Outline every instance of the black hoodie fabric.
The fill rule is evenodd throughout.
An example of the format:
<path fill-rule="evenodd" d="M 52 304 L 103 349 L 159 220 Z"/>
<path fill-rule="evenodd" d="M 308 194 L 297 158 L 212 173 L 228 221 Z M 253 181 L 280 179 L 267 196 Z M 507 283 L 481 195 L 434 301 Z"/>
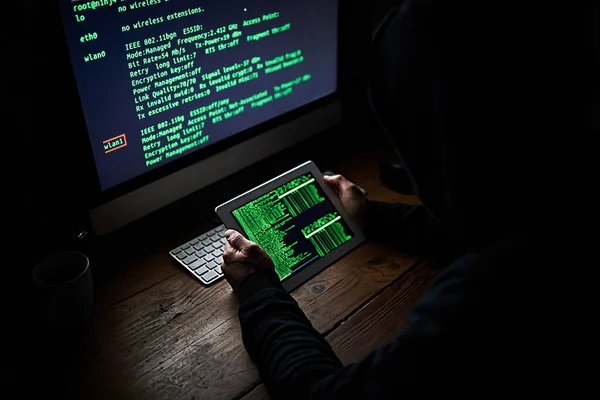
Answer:
<path fill-rule="evenodd" d="M 447 265 L 412 311 L 407 325 L 392 342 L 375 350 L 362 361 L 343 366 L 323 336 L 315 331 L 297 303 L 281 286 L 274 271 L 253 274 L 239 285 L 239 316 L 244 344 L 272 398 L 299 399 L 396 398 L 406 395 L 490 396 L 539 394 L 542 387 L 552 387 L 545 372 L 552 364 L 553 353 L 547 346 L 550 333 L 542 306 L 547 302 L 534 277 L 546 268 L 534 244 L 541 229 L 544 178 L 540 174 L 544 154 L 543 138 L 553 116 L 547 116 L 541 125 L 540 67 L 548 60 L 537 53 L 539 33 L 525 25 L 528 16 L 505 4 L 486 8 L 452 2 L 406 2 L 383 21 L 374 38 L 369 96 L 375 114 L 413 180 L 422 204 L 417 206 L 371 202 L 365 232 L 370 239 L 391 241 L 413 251 L 446 260 Z"/>

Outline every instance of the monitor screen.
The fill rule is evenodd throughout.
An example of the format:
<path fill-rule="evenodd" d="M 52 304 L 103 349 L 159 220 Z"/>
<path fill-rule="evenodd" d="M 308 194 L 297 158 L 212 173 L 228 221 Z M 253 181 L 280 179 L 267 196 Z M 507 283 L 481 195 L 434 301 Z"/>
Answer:
<path fill-rule="evenodd" d="M 309 0 L 301 2 L 285 2 L 273 0 L 233 1 L 211 0 L 59 0 L 61 16 L 101 188 L 105 190 L 133 179 L 177 159 L 199 151 L 250 128 L 333 93 L 337 90 L 337 0 Z"/>
<path fill-rule="evenodd" d="M 285 280 L 305 267 L 328 254 L 346 242 L 353 238 L 353 233 L 320 188 L 313 175 L 309 173 L 296 178 L 234 210 L 232 214 L 248 238 L 263 248 L 272 259 L 279 278 Z"/>

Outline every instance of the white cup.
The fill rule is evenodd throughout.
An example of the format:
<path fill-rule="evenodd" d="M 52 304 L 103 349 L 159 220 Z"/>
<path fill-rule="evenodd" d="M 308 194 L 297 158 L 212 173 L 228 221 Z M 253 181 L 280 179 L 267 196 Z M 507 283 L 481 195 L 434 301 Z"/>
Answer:
<path fill-rule="evenodd" d="M 74 251 L 57 253 L 44 259 L 33 269 L 33 278 L 42 291 L 42 307 L 44 320 L 51 328 L 62 329 L 80 329 L 85 327 L 91 316 L 93 305 L 93 284 L 89 260 L 84 254 Z"/>

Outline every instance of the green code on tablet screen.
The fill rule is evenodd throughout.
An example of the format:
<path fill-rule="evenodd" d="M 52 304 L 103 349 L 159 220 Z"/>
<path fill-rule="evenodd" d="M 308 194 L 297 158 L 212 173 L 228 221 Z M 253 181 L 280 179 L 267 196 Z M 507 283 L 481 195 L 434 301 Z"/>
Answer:
<path fill-rule="evenodd" d="M 248 238 L 263 248 L 272 259 L 279 278 L 283 280 L 342 245 L 353 237 L 352 232 L 327 198 L 311 174 L 304 174 L 233 211 L 233 215 Z"/>

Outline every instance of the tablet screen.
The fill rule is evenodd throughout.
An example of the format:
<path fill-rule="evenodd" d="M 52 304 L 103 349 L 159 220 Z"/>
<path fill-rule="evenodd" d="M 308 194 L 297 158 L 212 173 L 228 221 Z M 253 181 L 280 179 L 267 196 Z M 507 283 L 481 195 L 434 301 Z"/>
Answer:
<path fill-rule="evenodd" d="M 263 248 L 272 258 L 277 274 L 282 281 L 331 252 L 354 237 L 353 233 L 324 193 L 312 174 L 306 173 L 247 203 L 231 212 L 248 238 Z"/>

